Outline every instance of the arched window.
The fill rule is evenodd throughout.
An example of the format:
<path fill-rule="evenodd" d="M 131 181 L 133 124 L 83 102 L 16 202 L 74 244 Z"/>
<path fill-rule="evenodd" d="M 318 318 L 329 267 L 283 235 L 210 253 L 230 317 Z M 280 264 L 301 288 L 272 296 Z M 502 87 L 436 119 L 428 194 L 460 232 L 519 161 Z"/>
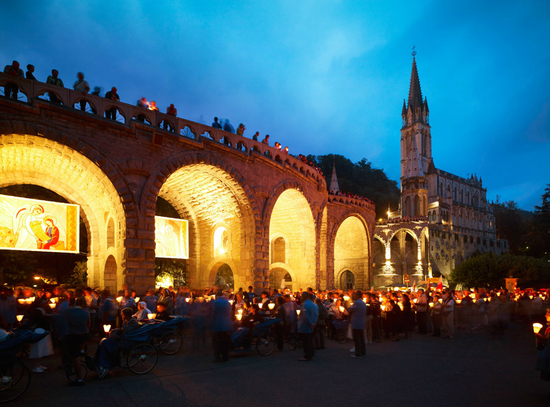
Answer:
<path fill-rule="evenodd" d="M 285 254 L 286 247 L 286 243 L 283 237 L 278 237 L 273 241 L 272 246 L 272 263 L 285 263 L 286 259 L 286 252 Z"/>
<path fill-rule="evenodd" d="M 226 228 L 221 226 L 215 230 L 214 235 L 214 257 L 228 255 L 229 249 L 229 236 L 228 232 Z"/>

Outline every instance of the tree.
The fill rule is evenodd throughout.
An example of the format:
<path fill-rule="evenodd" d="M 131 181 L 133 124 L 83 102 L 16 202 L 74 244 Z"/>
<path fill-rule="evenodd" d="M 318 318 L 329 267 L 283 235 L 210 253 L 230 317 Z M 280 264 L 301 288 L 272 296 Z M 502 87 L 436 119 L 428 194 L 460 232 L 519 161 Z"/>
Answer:
<path fill-rule="evenodd" d="M 522 287 L 547 287 L 550 281 L 550 265 L 547 260 L 528 256 L 519 256 L 508 253 L 498 256 L 490 252 L 474 256 L 460 264 L 451 274 L 451 279 L 454 284 L 461 284 L 467 287 L 481 287 L 498 288 L 504 286 L 504 279 L 510 277 L 518 278 L 518 284 Z"/>
<path fill-rule="evenodd" d="M 510 248 L 510 253 L 515 254 L 525 254 L 527 243 L 527 234 L 533 213 L 521 210 L 516 202 L 512 201 L 500 202 L 500 197 L 497 195 L 496 203 L 493 203 L 495 218 L 497 238 L 507 240 Z"/>
<path fill-rule="evenodd" d="M 318 156 L 310 155 L 306 158 L 320 168 L 325 176 L 327 187 L 330 187 L 333 164 L 335 165 L 338 178 L 339 187 L 342 192 L 365 197 L 372 200 L 376 206 L 376 214 L 377 218 L 385 217 L 388 209 L 397 210 L 400 199 L 400 192 L 396 181 L 390 180 L 382 169 L 373 168 L 371 163 L 365 158 L 356 163 L 340 155 L 334 155 L 330 154 Z"/>

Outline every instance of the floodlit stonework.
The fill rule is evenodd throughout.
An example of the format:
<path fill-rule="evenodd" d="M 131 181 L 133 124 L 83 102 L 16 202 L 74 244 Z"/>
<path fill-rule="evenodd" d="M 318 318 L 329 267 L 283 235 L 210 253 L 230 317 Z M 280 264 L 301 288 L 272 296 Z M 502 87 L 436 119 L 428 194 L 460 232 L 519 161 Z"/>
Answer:
<path fill-rule="evenodd" d="M 424 281 L 435 270 L 447 277 L 454 268 L 477 251 L 500 253 L 508 250 L 506 241 L 497 239 L 493 209 L 486 199 L 487 189 L 482 187 L 482 180 L 475 174 L 466 179 L 435 168 L 432 152 L 432 142 L 428 103 L 422 96 L 416 62 L 413 55 L 413 61 L 408 102 L 404 102 L 402 112 L 401 147 L 401 197 L 400 208 L 377 222 L 374 245 L 374 280 L 378 286 L 417 281 Z"/>
<path fill-rule="evenodd" d="M 34 184 L 53 190 L 71 203 L 79 204 L 88 233 L 89 285 L 118 289 L 126 282 L 141 291 L 154 284 L 155 252 L 155 214 L 157 197 L 162 197 L 174 207 L 181 218 L 189 221 L 189 258 L 187 262 L 191 287 L 214 285 L 218 270 L 229 267 L 233 274 L 236 288 L 252 285 L 257 289 L 288 287 L 295 289 L 308 287 L 331 288 L 352 282 L 355 288 L 366 288 L 372 284 L 372 244 L 375 218 L 374 205 L 367 201 L 328 194 L 324 178 L 313 168 L 281 151 L 246 138 L 182 119 L 89 95 L 84 97 L 98 114 L 75 109 L 83 95 L 78 92 L 0 74 L 0 87 L 8 81 L 17 82 L 23 101 L 0 98 L 0 187 L 18 184 Z M 64 104 L 58 105 L 45 100 L 47 92 L 55 92 Z M 117 120 L 103 119 L 103 112 L 112 108 L 117 109 Z M 162 130 L 159 124 L 168 120 L 175 132 Z M 144 124 L 133 119 L 139 114 L 146 116 Z"/>

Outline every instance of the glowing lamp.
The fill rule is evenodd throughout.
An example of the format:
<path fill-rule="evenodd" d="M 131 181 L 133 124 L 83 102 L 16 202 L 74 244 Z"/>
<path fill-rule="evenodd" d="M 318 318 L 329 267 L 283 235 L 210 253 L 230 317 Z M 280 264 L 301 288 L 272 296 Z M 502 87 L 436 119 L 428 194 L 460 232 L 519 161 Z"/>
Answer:
<path fill-rule="evenodd" d="M 21 322 L 24 316 L 22 315 L 17 315 L 16 317 L 18 322 Z"/>
<path fill-rule="evenodd" d="M 155 319 L 156 315 L 156 313 L 148 313 L 147 315 L 148 319 L 152 320 Z"/>
<path fill-rule="evenodd" d="M 268 306 L 269 309 L 272 310 L 274 309 L 275 305 L 274 303 L 269 303 Z"/>
<path fill-rule="evenodd" d="M 538 334 L 542 328 L 543 326 L 542 324 L 538 323 L 534 323 L 533 326 L 533 330 L 535 334 Z"/>
<path fill-rule="evenodd" d="M 296 310 L 297 315 L 299 316 L 301 312 L 301 310 Z"/>
<path fill-rule="evenodd" d="M 242 321 L 241 320 L 243 316 L 241 313 L 238 313 L 237 315 L 236 313 L 236 317 L 238 321 Z"/>
<path fill-rule="evenodd" d="M 107 333 L 110 331 L 111 327 L 112 326 L 108 324 L 104 324 L 106 325 L 103 325 L 104 332 Z"/>

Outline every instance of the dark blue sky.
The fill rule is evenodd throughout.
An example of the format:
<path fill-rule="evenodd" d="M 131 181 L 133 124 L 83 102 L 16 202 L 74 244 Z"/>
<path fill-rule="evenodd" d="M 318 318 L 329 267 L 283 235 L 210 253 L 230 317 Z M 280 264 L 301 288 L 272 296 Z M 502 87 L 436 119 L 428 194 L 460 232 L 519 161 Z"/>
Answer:
<path fill-rule="evenodd" d="M 134 103 L 141 95 L 155 101 L 162 110 L 174 102 L 179 116 L 210 124 L 214 116 L 229 118 L 234 126 L 244 122 L 249 138 L 256 130 L 288 146 L 292 154 L 342 154 L 355 162 L 365 157 L 393 179 L 399 180 L 401 106 L 408 93 L 412 57 L 410 48 L 416 44 L 418 68 L 423 95 L 428 97 L 435 167 L 465 177 L 473 173 L 482 177 L 490 199 L 515 200 L 522 208 L 533 210 L 550 179 L 550 1 L 386 1 L 127 1 L 16 1 L 0 5 L 0 31 L 3 40 L 0 49 L 0 60 L 8 64 L 15 58 L 23 65 L 34 63 L 38 80 L 44 81 L 52 68 L 58 69 L 66 87 L 72 87 L 78 71 L 83 71 L 92 87 L 98 85 L 105 90 L 117 85 L 123 102 Z"/>

